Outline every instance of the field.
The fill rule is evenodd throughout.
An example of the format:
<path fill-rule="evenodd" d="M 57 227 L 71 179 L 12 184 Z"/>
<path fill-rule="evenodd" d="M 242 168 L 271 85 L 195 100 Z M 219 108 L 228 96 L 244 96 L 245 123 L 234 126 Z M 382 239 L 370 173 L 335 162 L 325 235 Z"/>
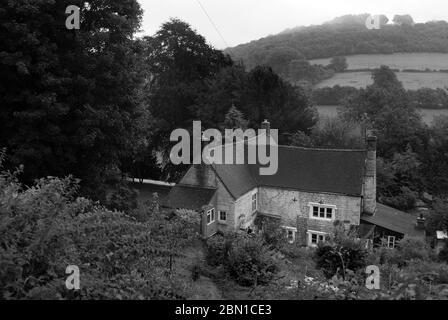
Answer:
<path fill-rule="evenodd" d="M 394 54 L 382 54 L 360 55 L 346 56 L 349 66 L 348 70 L 356 70 L 368 68 L 371 69 L 380 67 L 382 65 L 386 65 L 394 69 L 402 70 L 407 69 L 424 70 L 428 69 L 433 70 L 444 70 L 448 69 L 448 54 L 444 53 L 398 53 Z M 315 60 L 310 60 L 310 63 L 325 65 L 329 64 L 330 59 L 319 59 Z"/>
<path fill-rule="evenodd" d="M 415 73 L 411 72 L 398 72 L 397 77 L 403 84 L 406 89 L 414 90 L 425 87 L 434 89 L 439 88 L 448 88 L 448 73 L 430 72 L 419 72 Z M 363 88 L 373 83 L 370 72 L 345 72 L 336 74 L 332 78 L 322 81 L 316 86 L 317 88 L 332 87 L 336 85 L 353 87 L 358 88 Z"/>
<path fill-rule="evenodd" d="M 436 110 L 430 109 L 420 109 L 419 111 L 422 116 L 422 119 L 425 124 L 430 125 L 431 125 L 432 122 L 436 117 L 444 115 L 444 116 L 448 116 L 448 109 L 441 109 Z M 337 113 L 338 106 L 316 106 L 320 116 L 323 117 L 336 117 Z"/>

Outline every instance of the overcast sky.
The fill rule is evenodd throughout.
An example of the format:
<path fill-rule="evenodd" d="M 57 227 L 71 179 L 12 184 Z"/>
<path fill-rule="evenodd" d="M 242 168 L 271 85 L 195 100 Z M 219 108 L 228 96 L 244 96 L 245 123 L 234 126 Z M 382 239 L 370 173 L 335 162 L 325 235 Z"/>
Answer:
<path fill-rule="evenodd" d="M 342 15 L 366 13 L 377 14 L 386 14 L 390 20 L 396 14 L 411 14 L 416 22 L 424 22 L 432 20 L 448 20 L 448 0 L 139 0 L 144 10 L 144 16 L 142 28 L 142 34 L 151 35 L 155 33 L 162 23 L 173 17 L 179 18 L 187 22 L 202 35 L 216 48 L 222 49 L 228 46 L 233 46 L 280 32 L 288 28 L 318 24 Z M 220 33 L 217 32 L 201 7 L 201 3 Z"/>

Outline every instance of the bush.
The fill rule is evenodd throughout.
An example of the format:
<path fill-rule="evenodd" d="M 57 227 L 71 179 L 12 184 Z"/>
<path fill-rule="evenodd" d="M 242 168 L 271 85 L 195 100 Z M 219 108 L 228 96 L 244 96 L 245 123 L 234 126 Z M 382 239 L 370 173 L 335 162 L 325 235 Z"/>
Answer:
<path fill-rule="evenodd" d="M 408 237 L 406 237 L 400 240 L 395 250 L 384 249 L 384 262 L 390 263 L 402 267 L 407 265 L 408 261 L 415 260 L 426 261 L 431 260 L 435 258 L 430 247 L 428 245 L 424 239 Z"/>
<path fill-rule="evenodd" d="M 287 243 L 285 233 L 281 227 L 281 223 L 279 219 L 276 219 L 264 217 L 258 217 L 255 223 L 259 229 L 263 230 L 261 234 L 264 242 L 271 247 L 279 249 L 286 243 Z"/>
<path fill-rule="evenodd" d="M 185 290 L 182 281 L 171 274 L 167 277 L 167 261 L 180 249 L 166 236 L 167 230 L 173 229 L 173 223 L 163 218 L 161 214 L 153 214 L 160 220 L 143 223 L 121 212 L 113 212 L 85 198 L 77 198 L 78 181 L 70 177 L 62 179 L 50 177 L 38 180 L 34 186 L 26 188 L 18 182 L 15 173 L 0 172 L 0 299 L 152 299 L 179 298 Z M 75 292 L 67 290 L 65 286 L 66 275 L 65 270 L 68 265 L 77 265 L 80 270 L 81 289 Z M 179 221 L 178 225 L 187 230 L 186 224 Z M 176 239 L 180 237 L 175 229 Z"/>
<path fill-rule="evenodd" d="M 448 244 L 446 243 L 444 247 L 439 253 L 438 257 L 439 261 L 443 262 L 448 263 Z"/>
<path fill-rule="evenodd" d="M 235 279 L 237 283 L 243 286 L 254 286 L 266 284 L 273 279 L 273 277 L 279 269 L 267 246 L 264 243 L 260 236 L 250 235 L 238 236 L 233 242 L 228 254 L 228 257 L 226 261 L 226 266 L 231 276 Z"/>
<path fill-rule="evenodd" d="M 219 234 L 218 234 L 206 240 L 206 260 L 209 265 L 213 266 L 217 266 L 223 264 L 225 260 L 225 250 L 226 240 L 224 236 Z"/>
<path fill-rule="evenodd" d="M 115 190 L 111 194 L 107 202 L 107 206 L 113 210 L 116 210 L 125 212 L 129 212 L 137 208 L 138 204 L 137 199 L 138 195 L 138 191 L 129 187 L 127 182 L 122 181 L 115 186 Z"/>
<path fill-rule="evenodd" d="M 315 252 L 316 267 L 322 270 L 324 274 L 327 278 L 331 278 L 335 275 L 345 277 L 347 269 L 355 272 L 366 267 L 367 252 L 364 246 L 364 242 L 355 238 L 354 234 L 345 232 L 342 226 L 336 229 L 335 234 L 331 240 L 321 244 L 320 244 Z"/>
<path fill-rule="evenodd" d="M 386 197 L 388 196 L 381 197 L 381 202 L 385 204 L 400 210 L 409 210 L 414 208 L 415 204 L 418 199 L 418 192 L 412 190 L 406 187 L 401 187 L 399 192 L 396 196 L 392 196 Z"/>

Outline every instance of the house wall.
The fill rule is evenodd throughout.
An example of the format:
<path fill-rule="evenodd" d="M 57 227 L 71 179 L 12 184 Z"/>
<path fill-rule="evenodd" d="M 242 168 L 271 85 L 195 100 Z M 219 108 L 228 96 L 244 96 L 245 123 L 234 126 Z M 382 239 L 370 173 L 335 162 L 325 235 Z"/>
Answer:
<path fill-rule="evenodd" d="M 227 190 L 219 178 L 217 181 L 217 187 L 218 189 L 215 195 L 215 200 L 214 204 L 218 215 L 218 211 L 225 211 L 227 214 L 227 220 L 225 224 L 219 221 L 217 215 L 218 230 L 223 231 L 234 231 L 236 227 L 235 226 L 235 216 L 234 212 L 235 204 L 235 200 Z"/>
<path fill-rule="evenodd" d="M 234 215 L 234 224 L 235 222 L 234 229 L 235 231 L 241 228 L 246 228 L 253 225 L 256 215 L 256 214 L 252 212 L 252 195 L 258 191 L 258 188 L 254 188 L 236 200 L 235 204 Z"/>
<path fill-rule="evenodd" d="M 334 229 L 334 222 L 336 220 L 343 222 L 348 222 L 352 225 L 359 225 L 362 204 L 361 197 L 357 197 L 331 194 L 303 192 L 301 191 L 264 187 L 259 188 L 259 212 L 277 215 L 281 217 L 283 225 L 297 228 L 296 240 L 306 245 L 307 239 L 307 231 L 310 230 L 331 233 Z M 332 205 L 336 206 L 335 217 L 334 221 L 330 221 L 313 219 L 309 219 L 310 213 L 309 203 L 318 203 L 321 201 L 326 205 Z"/>

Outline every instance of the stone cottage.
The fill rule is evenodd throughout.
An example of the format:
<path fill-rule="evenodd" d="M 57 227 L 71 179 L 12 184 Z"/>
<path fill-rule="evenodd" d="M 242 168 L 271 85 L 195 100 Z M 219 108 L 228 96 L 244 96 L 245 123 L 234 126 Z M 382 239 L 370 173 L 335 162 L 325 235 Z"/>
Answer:
<path fill-rule="evenodd" d="M 366 148 L 362 150 L 342 150 L 320 149 L 278 146 L 278 172 L 273 175 L 259 175 L 259 165 L 241 164 L 192 165 L 180 182 L 172 188 L 167 198 L 166 205 L 171 208 L 195 210 L 202 216 L 200 229 L 203 238 L 211 237 L 219 231 L 252 231 L 256 229 L 255 222 L 257 218 L 278 219 L 289 241 L 309 246 L 315 246 L 333 232 L 337 221 L 347 227 L 358 227 L 365 237 L 373 241 L 377 235 L 375 227 L 381 228 L 381 237 L 393 236 L 389 240 L 394 242 L 410 231 L 420 234 L 411 215 L 405 220 L 402 212 L 398 222 L 394 215 L 390 216 L 390 208 L 376 203 L 376 137 L 367 135 Z"/>

